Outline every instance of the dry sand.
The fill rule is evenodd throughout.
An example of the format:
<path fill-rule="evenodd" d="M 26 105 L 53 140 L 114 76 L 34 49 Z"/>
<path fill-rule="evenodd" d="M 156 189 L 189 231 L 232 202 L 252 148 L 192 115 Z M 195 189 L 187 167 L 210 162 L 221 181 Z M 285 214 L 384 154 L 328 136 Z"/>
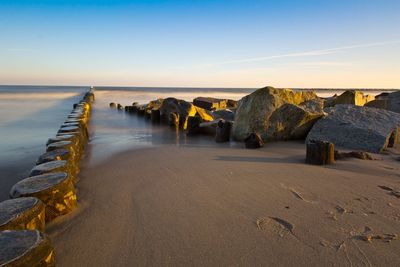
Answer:
<path fill-rule="evenodd" d="M 334 165 L 326 167 L 306 165 L 304 161 L 305 149 L 303 144 L 296 142 L 281 142 L 270 144 L 260 150 L 247 150 L 226 144 L 218 145 L 212 142 L 179 145 L 167 144 L 135 149 L 116 154 L 91 146 L 92 155 L 102 153 L 102 160 L 96 160 L 89 154 L 82 167 L 78 189 L 80 208 L 75 212 L 52 223 L 48 229 L 53 241 L 59 266 L 230 266 L 238 265 L 253 266 L 279 265 L 284 266 L 400 266 L 400 240 L 394 240 L 400 233 L 400 200 L 388 188 L 400 190 L 400 164 L 393 155 L 384 155 L 382 160 L 368 161 L 353 159 L 338 162 Z M 366 240 L 368 236 L 374 237 L 370 242 Z"/>

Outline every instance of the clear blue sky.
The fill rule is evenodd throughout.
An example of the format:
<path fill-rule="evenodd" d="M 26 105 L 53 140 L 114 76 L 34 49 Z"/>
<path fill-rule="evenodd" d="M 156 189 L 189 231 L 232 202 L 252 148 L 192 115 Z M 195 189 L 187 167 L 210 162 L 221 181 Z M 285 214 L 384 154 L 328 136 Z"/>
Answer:
<path fill-rule="evenodd" d="M 182 0 L 102 1 L 50 0 L 44 1 L 0 0 L 0 84 L 129 85 L 134 86 L 260 87 L 266 85 L 281 87 L 370 87 L 400 88 L 400 0 L 394 0 L 294 0 L 290 1 L 226 0 Z"/>

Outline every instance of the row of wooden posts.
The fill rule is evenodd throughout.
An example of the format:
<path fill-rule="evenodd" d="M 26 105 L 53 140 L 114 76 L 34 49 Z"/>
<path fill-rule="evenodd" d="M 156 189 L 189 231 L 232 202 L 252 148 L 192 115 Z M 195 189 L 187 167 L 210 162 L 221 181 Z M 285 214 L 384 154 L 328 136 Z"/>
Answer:
<path fill-rule="evenodd" d="M 59 129 L 55 137 L 48 139 L 46 146 L 46 152 L 39 157 L 36 165 L 31 171 L 29 177 L 15 184 L 10 191 L 10 199 L 0 203 L 0 266 L 55 266 L 54 252 L 51 242 L 44 232 L 46 224 L 59 216 L 69 213 L 77 206 L 76 185 L 80 168 L 80 161 L 89 138 L 88 125 L 91 109 L 91 104 L 94 100 L 94 93 L 90 91 L 85 93 L 81 101 L 73 106 L 73 110 Z"/>

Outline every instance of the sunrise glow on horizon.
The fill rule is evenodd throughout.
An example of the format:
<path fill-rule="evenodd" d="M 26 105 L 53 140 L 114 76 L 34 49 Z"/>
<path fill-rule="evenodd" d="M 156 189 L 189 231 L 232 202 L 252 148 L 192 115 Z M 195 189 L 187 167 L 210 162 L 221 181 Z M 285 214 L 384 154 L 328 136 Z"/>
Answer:
<path fill-rule="evenodd" d="M 313 88 L 400 88 L 400 32 L 399 1 L 357 0 L 318 1 L 314 0 L 294 1 L 249 1 L 241 0 L 225 1 L 221 0 L 185 1 L 181 0 L 125 1 L 86 0 L 82 1 L 42 1 L 6 0 L 0 2 L 0 84 L 65 85 L 151 86 L 226 87 L 261 87 L 267 85 L 278 87 Z"/>

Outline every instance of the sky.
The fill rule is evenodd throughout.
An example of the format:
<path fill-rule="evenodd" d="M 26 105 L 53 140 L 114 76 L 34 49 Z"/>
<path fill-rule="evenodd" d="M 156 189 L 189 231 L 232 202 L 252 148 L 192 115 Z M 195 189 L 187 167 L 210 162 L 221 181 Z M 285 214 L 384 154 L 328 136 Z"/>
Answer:
<path fill-rule="evenodd" d="M 306 88 L 400 88 L 400 0 L 394 0 L 243 0 L 97 0 L 37 0 L 0 0 L 0 84 L 73 85 L 221 87 L 256 88 L 269 85 L 277 87 Z"/>

